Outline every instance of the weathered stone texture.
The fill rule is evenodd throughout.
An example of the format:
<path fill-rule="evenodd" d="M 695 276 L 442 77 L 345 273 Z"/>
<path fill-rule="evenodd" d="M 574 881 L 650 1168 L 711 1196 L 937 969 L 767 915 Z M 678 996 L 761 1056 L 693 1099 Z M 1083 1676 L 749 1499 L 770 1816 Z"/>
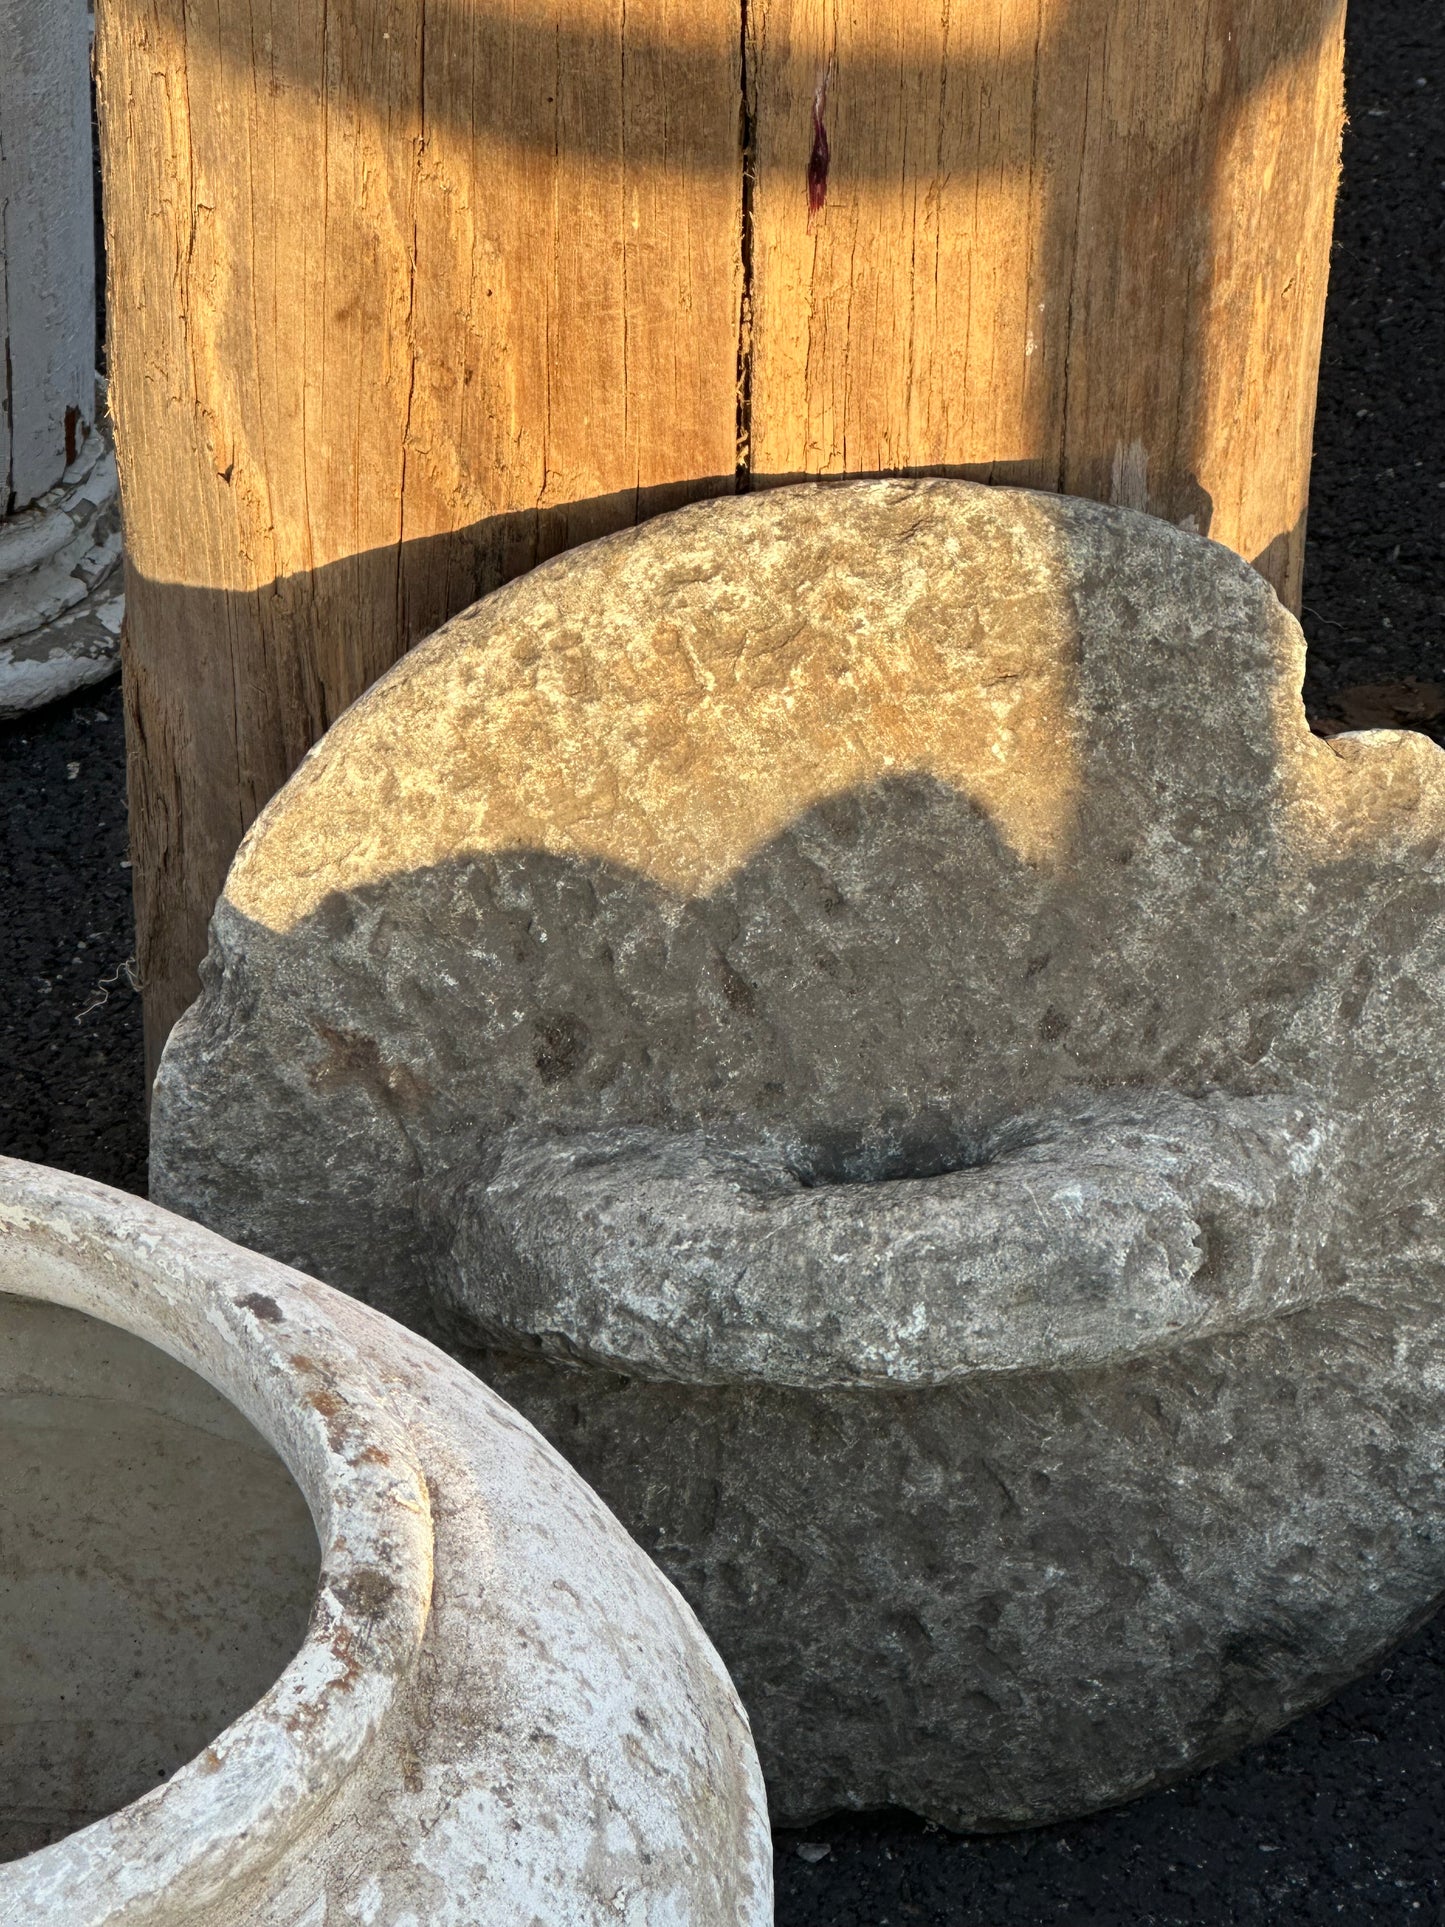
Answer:
<path fill-rule="evenodd" d="M 1432 1471 L 1445 1409 L 1435 1311 L 1445 1279 L 1445 760 L 1420 736 L 1310 737 L 1298 701 L 1303 639 L 1257 576 L 1223 549 L 1127 511 L 948 481 L 793 489 L 699 506 L 551 562 L 447 625 L 344 716 L 247 838 L 215 915 L 204 995 L 175 1033 L 157 1084 L 152 1173 L 161 1199 L 368 1298 L 473 1356 L 579 1465 L 698 1606 L 751 1707 L 777 1818 L 896 1799 L 960 1825 L 1016 1824 L 1126 1796 L 1279 1722 L 1367 1663 L 1445 1588 L 1445 1507 Z"/>

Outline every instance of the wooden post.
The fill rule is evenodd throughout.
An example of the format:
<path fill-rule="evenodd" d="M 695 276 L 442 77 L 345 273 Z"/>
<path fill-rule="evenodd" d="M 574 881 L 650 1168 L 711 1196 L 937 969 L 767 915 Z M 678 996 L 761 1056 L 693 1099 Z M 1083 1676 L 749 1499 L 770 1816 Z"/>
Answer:
<path fill-rule="evenodd" d="M 698 495 L 821 473 L 949 472 L 1065 489 L 1148 509 L 1231 543 L 1297 604 L 1316 375 L 1341 127 L 1342 0 L 879 0 L 309 0 L 239 9 L 218 0 L 100 0 L 100 75 L 107 189 L 113 384 L 129 556 L 126 677 L 139 944 L 151 1058 L 194 990 L 208 913 L 243 829 L 331 719 L 413 642 L 476 596 L 556 550 Z"/>

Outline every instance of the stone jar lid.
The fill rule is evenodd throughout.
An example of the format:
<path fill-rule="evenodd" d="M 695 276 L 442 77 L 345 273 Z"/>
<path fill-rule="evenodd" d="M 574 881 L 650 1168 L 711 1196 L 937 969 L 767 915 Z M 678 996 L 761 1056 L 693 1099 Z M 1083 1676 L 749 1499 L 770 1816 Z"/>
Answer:
<path fill-rule="evenodd" d="M 70 1308 L 144 1339 L 210 1383 L 272 1444 L 306 1498 L 321 1546 L 321 1577 L 302 1647 L 262 1698 L 152 1793 L 0 1871 L 0 1918 L 59 1927 L 239 1919 L 283 1927 L 370 1879 L 400 1918 L 440 1881 L 482 1917 L 501 1918 L 527 1894 L 552 1894 L 531 1919 L 571 1919 L 588 1905 L 592 1820 L 555 1811 L 557 1762 L 507 1731 L 528 1700 L 552 1701 L 549 1746 L 604 1789 L 627 1820 L 634 1850 L 613 1845 L 609 1892 L 630 1893 L 639 1919 L 771 1918 L 765 1803 L 744 1717 L 721 1666 L 689 1611 L 584 1486 L 518 1417 L 461 1368 L 378 1314 L 149 1204 L 70 1175 L 0 1159 L 0 1292 Z M 627 1652 L 585 1599 L 599 1589 L 633 1646 Z M 351 1856 L 330 1857 L 329 1839 L 355 1835 Z M 430 1856 L 431 1876 L 407 1872 Z"/>
<path fill-rule="evenodd" d="M 1081 501 L 946 479 L 792 487 L 700 503 L 556 558 L 474 605 L 404 659 L 340 718 L 247 834 L 215 911 L 201 998 L 173 1032 L 156 1082 L 151 1152 L 158 1197 L 447 1336 L 682 1382 L 922 1386 L 977 1373 L 1098 1366 L 1293 1311 L 1380 1261 L 1380 1212 L 1399 1215 L 1403 1249 L 1441 1180 L 1444 761 L 1422 736 L 1312 737 L 1299 700 L 1304 638 L 1262 577 L 1226 549 L 1148 516 Z"/>

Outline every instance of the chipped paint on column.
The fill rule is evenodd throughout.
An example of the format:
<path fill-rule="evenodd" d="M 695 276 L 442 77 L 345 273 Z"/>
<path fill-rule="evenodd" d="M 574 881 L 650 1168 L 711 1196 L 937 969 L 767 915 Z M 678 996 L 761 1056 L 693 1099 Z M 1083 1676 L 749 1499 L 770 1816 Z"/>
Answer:
<path fill-rule="evenodd" d="M 116 668 L 124 605 L 122 590 L 122 547 L 115 457 L 103 427 L 94 427 L 58 484 L 24 510 L 0 521 L 0 720 L 8 719 L 107 678 Z"/>
<path fill-rule="evenodd" d="M 110 675 L 116 665 L 121 616 L 119 515 L 114 460 L 98 422 L 95 370 L 96 278 L 89 73 L 91 14 L 80 0 L 0 0 L 0 263 L 0 625 L 0 719 L 14 716 Z"/>
<path fill-rule="evenodd" d="M 0 32 L 6 55 L 0 66 L 0 261 L 5 317 L 5 427 L 1 432 L 7 510 L 24 507 L 59 482 L 94 414 L 95 277 L 89 85 L 90 15 L 83 0 L 0 0 Z"/>

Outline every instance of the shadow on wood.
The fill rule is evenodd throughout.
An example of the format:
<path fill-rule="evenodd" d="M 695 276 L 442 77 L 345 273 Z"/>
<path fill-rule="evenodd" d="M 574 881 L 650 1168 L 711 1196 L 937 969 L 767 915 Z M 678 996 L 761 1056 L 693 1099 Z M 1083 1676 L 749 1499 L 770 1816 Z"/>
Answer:
<path fill-rule="evenodd" d="M 206 916 L 239 835 L 323 728 L 414 641 L 475 597 L 550 553 L 703 494 L 815 474 L 956 473 L 1054 488 L 1147 509 L 1236 546 L 1297 604 L 1314 392 L 1340 128 L 1341 0 L 1188 8 L 1172 0 L 996 0 L 961 11 L 938 0 L 902 0 L 858 23 L 829 0 L 699 0 L 682 23 L 662 0 L 574 0 L 517 11 L 451 0 L 306 3 L 256 41 L 249 20 L 217 5 L 102 0 L 99 37 L 116 415 L 132 573 L 127 659 L 136 890 L 151 1059 L 194 990 Z M 829 161 L 823 205 L 809 220 L 807 174 L 822 80 Z"/>

